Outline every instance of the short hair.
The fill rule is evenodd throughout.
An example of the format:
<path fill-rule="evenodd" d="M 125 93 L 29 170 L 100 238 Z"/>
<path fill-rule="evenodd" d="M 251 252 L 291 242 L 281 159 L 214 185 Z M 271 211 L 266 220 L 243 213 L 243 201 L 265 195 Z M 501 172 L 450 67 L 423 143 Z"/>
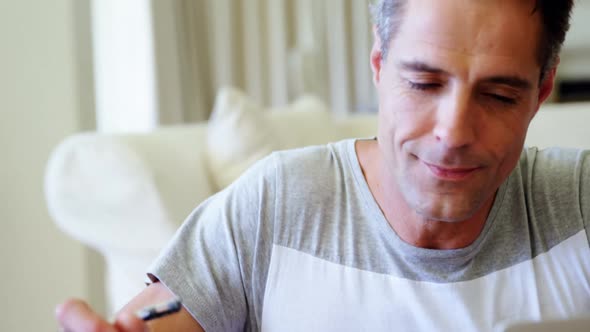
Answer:
<path fill-rule="evenodd" d="M 535 6 L 531 14 L 539 12 L 541 16 L 542 28 L 542 34 L 539 39 L 538 61 L 541 66 L 541 81 L 545 78 L 547 73 L 555 66 L 564 41 L 566 34 L 570 27 L 570 20 L 573 4 L 573 0 L 536 0 Z M 407 0 L 377 0 L 375 4 L 371 6 L 374 23 L 376 27 L 378 35 L 381 41 L 381 50 L 383 60 L 387 57 L 389 50 L 389 45 L 394 35 L 398 30 L 403 18 L 405 6 Z"/>

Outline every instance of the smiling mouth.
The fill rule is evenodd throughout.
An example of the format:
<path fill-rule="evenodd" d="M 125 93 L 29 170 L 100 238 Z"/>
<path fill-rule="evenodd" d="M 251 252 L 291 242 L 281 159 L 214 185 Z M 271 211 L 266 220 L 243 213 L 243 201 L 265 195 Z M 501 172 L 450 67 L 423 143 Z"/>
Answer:
<path fill-rule="evenodd" d="M 427 167 L 436 177 L 444 180 L 457 181 L 463 180 L 467 178 L 482 168 L 480 167 L 446 167 L 430 164 L 426 162 L 422 161 Z"/>

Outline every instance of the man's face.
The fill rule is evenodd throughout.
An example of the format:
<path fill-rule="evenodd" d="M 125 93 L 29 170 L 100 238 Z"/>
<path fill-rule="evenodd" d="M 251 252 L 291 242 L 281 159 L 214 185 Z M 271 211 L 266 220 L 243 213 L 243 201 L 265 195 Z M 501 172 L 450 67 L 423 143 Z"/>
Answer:
<path fill-rule="evenodd" d="M 388 58 L 380 62 L 379 40 L 375 45 L 371 58 L 379 100 L 379 120 L 378 137 L 379 151 L 387 176 L 412 210 L 428 220 L 455 222 L 468 219 L 493 198 L 497 189 L 515 167 L 521 153 L 528 126 L 540 104 L 551 91 L 553 75 L 539 86 L 540 66 L 537 60 L 538 39 L 541 31 L 540 15 L 532 13 L 533 1 L 498 0 L 494 1 L 452 0 L 408 0 L 402 22 L 390 45 Z"/>

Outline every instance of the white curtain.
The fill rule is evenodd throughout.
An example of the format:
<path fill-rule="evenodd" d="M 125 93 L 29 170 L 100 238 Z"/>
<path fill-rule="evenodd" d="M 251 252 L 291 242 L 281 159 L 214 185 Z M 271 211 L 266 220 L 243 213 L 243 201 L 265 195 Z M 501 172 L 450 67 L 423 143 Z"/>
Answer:
<path fill-rule="evenodd" d="M 160 101 L 174 100 L 165 96 L 176 96 L 181 99 L 180 105 L 167 106 L 161 102 L 164 122 L 188 122 L 205 120 L 209 115 L 217 88 L 226 85 L 238 86 L 264 105 L 275 106 L 285 104 L 303 93 L 315 94 L 330 104 L 334 112 L 342 113 L 374 111 L 375 104 L 369 64 L 369 56 L 372 40 L 368 1 L 348 0 L 189 0 L 162 1 L 153 0 L 156 39 Z M 175 86 L 169 70 L 178 70 L 178 91 L 171 91 L 170 86 Z M 175 66 L 171 65 L 175 58 L 179 63 Z"/>
<path fill-rule="evenodd" d="M 163 124 L 202 121 L 208 119 L 217 89 L 224 85 L 232 85 L 243 89 L 262 104 L 268 106 L 282 105 L 305 93 L 315 94 L 328 103 L 336 113 L 375 111 L 376 105 L 369 64 L 369 56 L 372 40 L 368 4 L 368 0 L 92 0 L 92 14 L 95 91 L 98 130 L 110 131 L 146 131 Z M 587 49 L 588 31 L 585 19 L 589 6 L 578 2 L 572 26 L 561 57 L 560 79 L 587 78 Z"/>

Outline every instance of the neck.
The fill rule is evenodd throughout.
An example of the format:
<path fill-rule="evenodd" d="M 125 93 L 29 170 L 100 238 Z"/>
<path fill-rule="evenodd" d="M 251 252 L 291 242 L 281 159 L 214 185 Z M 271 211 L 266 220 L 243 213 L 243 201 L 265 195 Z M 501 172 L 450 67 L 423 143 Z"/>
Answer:
<path fill-rule="evenodd" d="M 457 222 L 449 222 L 429 220 L 418 214 L 408 207 L 400 193 L 385 193 L 382 195 L 377 194 L 376 198 L 380 207 L 388 222 L 402 240 L 414 246 L 423 248 L 436 249 L 455 249 L 467 247 L 475 241 L 483 229 L 488 215 L 493 203 L 493 198 L 487 201 L 483 207 L 479 209 L 475 215 L 466 220 Z"/>
<path fill-rule="evenodd" d="M 403 196 L 397 189 L 396 182 L 384 168 L 378 150 L 377 143 L 372 141 L 359 141 L 356 146 L 359 163 L 372 194 L 389 224 L 400 238 L 407 243 L 417 247 L 433 249 L 454 249 L 463 248 L 474 242 L 482 231 L 494 201 L 493 195 L 471 218 L 458 222 L 449 222 L 430 220 L 420 215 L 407 204 Z"/>

